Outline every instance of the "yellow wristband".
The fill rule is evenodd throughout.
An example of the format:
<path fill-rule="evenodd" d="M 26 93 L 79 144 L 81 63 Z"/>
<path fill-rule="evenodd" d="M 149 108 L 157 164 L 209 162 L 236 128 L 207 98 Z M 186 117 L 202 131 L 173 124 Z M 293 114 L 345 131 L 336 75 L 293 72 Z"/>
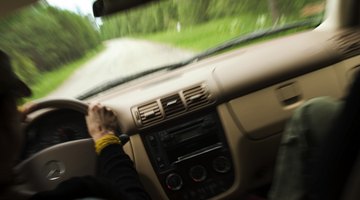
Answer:
<path fill-rule="evenodd" d="M 95 150 L 97 154 L 101 154 L 99 153 L 107 146 L 111 144 L 121 144 L 121 142 L 119 138 L 115 135 L 113 133 L 109 133 L 102 137 L 98 140 L 95 143 Z"/>

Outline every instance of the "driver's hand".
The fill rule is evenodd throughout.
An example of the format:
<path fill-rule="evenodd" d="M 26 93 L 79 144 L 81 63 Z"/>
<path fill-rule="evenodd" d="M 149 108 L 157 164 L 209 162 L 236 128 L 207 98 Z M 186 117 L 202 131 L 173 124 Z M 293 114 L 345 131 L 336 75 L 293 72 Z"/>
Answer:
<path fill-rule="evenodd" d="M 95 142 L 102 137 L 108 134 L 112 134 L 116 130 L 117 124 L 117 118 L 114 112 L 110 109 L 98 103 L 93 103 L 89 105 L 88 115 L 86 117 L 86 121 L 89 133 Z"/>
<path fill-rule="evenodd" d="M 28 114 L 32 112 L 32 111 L 36 109 L 37 104 L 33 102 L 28 102 L 23 105 L 18 107 L 18 111 L 20 112 L 20 118 L 22 122 L 25 121 L 26 121 L 27 117 Z"/>

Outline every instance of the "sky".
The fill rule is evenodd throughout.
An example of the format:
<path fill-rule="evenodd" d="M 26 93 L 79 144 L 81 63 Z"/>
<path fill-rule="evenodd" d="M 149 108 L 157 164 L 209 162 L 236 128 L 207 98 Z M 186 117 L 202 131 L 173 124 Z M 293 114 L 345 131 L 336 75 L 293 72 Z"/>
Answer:
<path fill-rule="evenodd" d="M 94 0 L 47 0 L 48 3 L 52 5 L 63 9 L 70 10 L 77 13 L 80 12 L 80 13 L 85 15 L 92 14 L 92 4 Z"/>

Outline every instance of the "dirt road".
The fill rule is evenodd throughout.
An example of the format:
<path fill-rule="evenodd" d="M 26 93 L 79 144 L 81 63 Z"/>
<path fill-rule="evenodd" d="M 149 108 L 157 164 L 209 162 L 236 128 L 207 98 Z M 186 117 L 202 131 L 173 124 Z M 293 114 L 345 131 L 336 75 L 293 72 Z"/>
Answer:
<path fill-rule="evenodd" d="M 52 92 L 48 97 L 50 98 L 59 97 L 74 97 L 99 85 L 115 78 L 127 76 L 154 67 L 164 66 L 163 65 L 177 62 L 190 57 L 195 53 L 178 49 L 168 46 L 143 40 L 138 40 L 125 38 L 123 39 L 118 39 L 107 41 L 105 44 L 105 49 L 85 64 L 79 69 L 67 80 L 59 87 Z"/>

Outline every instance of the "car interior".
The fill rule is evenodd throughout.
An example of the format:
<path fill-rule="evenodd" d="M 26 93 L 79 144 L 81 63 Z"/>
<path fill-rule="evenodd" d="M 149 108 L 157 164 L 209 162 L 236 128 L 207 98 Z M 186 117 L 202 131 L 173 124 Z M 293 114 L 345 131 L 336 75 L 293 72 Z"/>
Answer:
<path fill-rule="evenodd" d="M 114 110 L 118 117 L 118 133 L 129 135 L 129 141 L 123 148 L 133 161 L 144 187 L 153 199 L 239 199 L 249 194 L 255 194 L 265 197 L 273 179 L 276 158 L 282 133 L 287 122 L 297 108 L 311 98 L 326 96 L 341 100 L 346 96 L 354 75 L 360 68 L 360 2 L 356 0 L 326 0 L 325 20 L 316 28 L 238 48 L 200 60 L 184 67 L 154 76 L 149 76 L 129 82 L 83 100 L 73 99 L 45 99 L 37 101 L 37 106 L 23 123 L 23 130 L 27 137 L 27 141 L 21 162 L 15 168 L 23 181 L 18 190 L 29 194 L 39 191 L 52 189 L 61 182 L 75 176 L 95 175 L 96 159 L 92 141 L 88 136 L 84 116 L 87 111 L 88 103 L 96 101 Z M 51 134 L 60 130 L 75 138 L 82 138 L 59 144 L 56 137 L 50 138 L 51 142 L 33 140 L 31 135 L 42 134 Z M 1 2 L 0 13 L 4 15 L 34 2 L 34 0 Z M 135 1 L 134 5 L 119 5 L 123 9 L 128 9 L 148 1 Z M 93 12 L 99 15 L 115 12 L 105 6 L 108 10 Z M 50 146 L 42 145 L 41 142 L 55 144 Z"/>

